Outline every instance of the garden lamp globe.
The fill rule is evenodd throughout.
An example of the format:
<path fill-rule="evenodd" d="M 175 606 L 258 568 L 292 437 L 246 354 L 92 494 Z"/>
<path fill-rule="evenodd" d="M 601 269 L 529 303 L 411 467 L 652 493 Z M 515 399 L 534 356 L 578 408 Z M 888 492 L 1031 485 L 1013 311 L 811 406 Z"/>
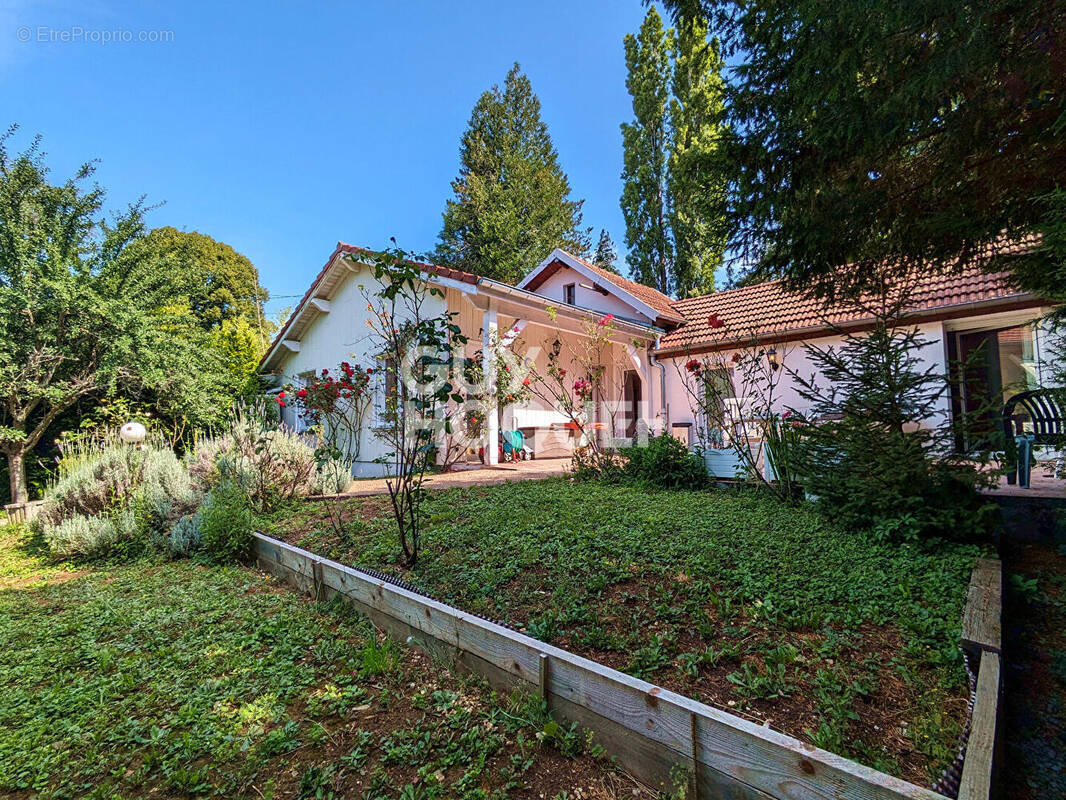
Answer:
<path fill-rule="evenodd" d="M 140 445 L 145 440 L 147 432 L 143 424 L 136 422 L 127 422 L 120 427 L 119 432 L 119 436 L 122 441 L 128 444 L 135 445 Z"/>

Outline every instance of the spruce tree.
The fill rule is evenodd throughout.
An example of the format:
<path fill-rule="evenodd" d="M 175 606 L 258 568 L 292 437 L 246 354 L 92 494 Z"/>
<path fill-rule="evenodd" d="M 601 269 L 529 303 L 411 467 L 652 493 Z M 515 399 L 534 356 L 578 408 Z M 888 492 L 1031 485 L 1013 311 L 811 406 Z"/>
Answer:
<path fill-rule="evenodd" d="M 756 264 L 764 277 L 785 277 L 792 286 L 829 298 L 859 297 L 886 276 L 898 279 L 959 269 L 977 259 L 990 271 L 1011 270 L 1022 288 L 1058 303 L 1066 300 L 1066 63 L 1066 12 L 1060 0 L 901 3 L 896 0 L 793 0 L 664 0 L 663 5 L 679 20 L 706 13 L 726 57 L 741 62 L 730 72 L 728 106 L 735 170 L 729 184 L 730 251 L 740 263 Z M 1026 249 L 1002 245 L 1029 238 Z"/>
<path fill-rule="evenodd" d="M 634 121 L 622 125 L 624 154 L 622 209 L 626 224 L 627 259 L 634 279 L 667 293 L 685 297 L 713 291 L 715 271 L 723 262 L 725 231 L 725 165 L 723 155 L 724 82 L 718 44 L 707 39 L 707 25 L 700 16 L 683 20 L 679 33 L 665 29 L 657 11 L 650 7 L 638 35 L 626 35 L 627 87 L 633 99 Z"/>
<path fill-rule="evenodd" d="M 609 233 L 606 229 L 601 229 L 598 242 L 593 259 L 593 264 L 602 269 L 617 273 L 618 271 L 616 266 L 617 252 L 613 241 Z"/>
<path fill-rule="evenodd" d="M 727 231 L 724 222 L 726 178 L 722 159 L 724 102 L 723 63 L 716 43 L 708 40 L 706 23 L 699 17 L 681 21 L 679 33 L 674 37 L 673 97 L 670 102 L 671 143 L 668 163 L 669 219 L 675 249 L 672 282 L 673 292 L 681 299 L 714 291 L 715 272 L 723 263 Z"/>
<path fill-rule="evenodd" d="M 669 55 L 668 34 L 654 6 L 649 9 L 637 35 L 627 34 L 624 39 L 627 73 L 626 86 L 632 98 L 634 121 L 621 125 L 624 151 L 623 186 L 621 206 L 626 225 L 627 260 L 633 279 L 665 293 L 669 293 L 674 254 L 673 243 L 668 224 L 667 191 L 667 146 L 668 138 L 667 113 L 669 93 Z"/>
<path fill-rule="evenodd" d="M 557 246 L 582 255 L 588 252 L 590 243 L 588 231 L 582 229 L 581 201 L 570 200 L 570 183 L 561 168 L 547 128 L 540 115 L 540 101 L 516 62 L 506 77 L 502 90 L 497 84 L 478 98 L 461 141 L 459 176 L 452 182 L 454 197 L 447 202 L 435 258 L 442 264 L 509 283 L 516 283 Z"/>

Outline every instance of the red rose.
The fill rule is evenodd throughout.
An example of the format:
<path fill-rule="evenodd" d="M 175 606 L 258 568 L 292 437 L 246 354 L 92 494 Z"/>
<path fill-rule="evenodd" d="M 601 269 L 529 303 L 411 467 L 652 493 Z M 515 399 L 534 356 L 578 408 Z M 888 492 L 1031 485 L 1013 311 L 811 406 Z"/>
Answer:
<path fill-rule="evenodd" d="M 614 314 L 609 313 L 600 319 L 599 323 L 601 326 L 605 326 L 609 324 L 614 318 Z"/>
<path fill-rule="evenodd" d="M 529 378 L 528 377 L 523 380 L 523 385 L 525 386 L 529 386 L 531 382 Z"/>
<path fill-rule="evenodd" d="M 280 391 L 278 395 L 278 398 L 282 399 L 287 396 L 285 391 Z"/>
<path fill-rule="evenodd" d="M 735 352 L 732 357 L 732 359 L 731 359 L 733 363 L 738 363 L 741 359 L 741 355 L 739 352 Z"/>
<path fill-rule="evenodd" d="M 692 359 L 686 363 L 685 368 L 690 372 L 698 372 L 701 367 L 701 363 L 696 359 Z"/>
<path fill-rule="evenodd" d="M 308 393 L 306 388 L 301 388 L 296 392 L 296 396 L 301 399 L 306 398 Z"/>
<path fill-rule="evenodd" d="M 707 323 L 711 328 L 716 329 L 724 327 L 725 323 L 720 318 L 717 314 L 711 314 L 708 318 Z"/>

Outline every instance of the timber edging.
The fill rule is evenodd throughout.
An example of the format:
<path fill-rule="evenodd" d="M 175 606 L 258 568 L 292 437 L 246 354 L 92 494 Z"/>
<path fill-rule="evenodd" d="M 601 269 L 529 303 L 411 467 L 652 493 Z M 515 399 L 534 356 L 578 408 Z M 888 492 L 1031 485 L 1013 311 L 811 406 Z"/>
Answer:
<path fill-rule="evenodd" d="M 696 783 L 694 797 L 736 800 L 901 800 L 944 800 L 945 796 L 894 777 L 615 670 L 389 582 L 257 533 L 254 540 L 258 567 L 319 598 L 340 595 L 380 627 L 461 668 L 480 674 L 496 686 L 509 688 L 522 685 L 546 698 L 555 715 L 589 728 L 626 771 L 651 786 L 669 786 L 678 766 Z"/>
<path fill-rule="evenodd" d="M 972 574 L 963 615 L 962 641 L 969 663 L 978 671 L 968 737 L 957 796 L 958 800 L 987 800 L 997 796 L 996 778 L 1002 744 L 998 735 L 1002 710 L 1002 602 L 1003 590 L 1002 563 L 997 559 L 979 559 Z"/>

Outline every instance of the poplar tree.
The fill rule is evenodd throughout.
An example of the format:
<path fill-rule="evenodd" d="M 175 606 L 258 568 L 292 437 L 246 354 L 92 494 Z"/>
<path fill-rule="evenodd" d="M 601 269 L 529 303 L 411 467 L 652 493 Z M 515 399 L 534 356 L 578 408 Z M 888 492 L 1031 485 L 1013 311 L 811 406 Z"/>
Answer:
<path fill-rule="evenodd" d="M 502 89 L 497 85 L 480 95 L 461 141 L 459 176 L 452 182 L 454 197 L 447 202 L 435 258 L 441 264 L 510 283 L 516 283 L 557 246 L 584 256 L 590 247 L 589 231 L 582 229 L 582 200 L 571 200 L 569 180 L 561 168 L 547 127 L 541 118 L 541 105 L 528 80 L 516 62 L 506 77 Z"/>
<path fill-rule="evenodd" d="M 624 42 L 627 71 L 626 86 L 631 96 L 634 115 L 634 121 L 622 124 L 624 159 L 621 206 L 626 225 L 627 262 L 633 279 L 666 293 L 670 292 L 674 249 L 669 223 L 667 172 L 669 77 L 670 62 L 668 36 L 660 16 L 653 5 L 649 10 L 636 36 L 627 33 Z"/>
<path fill-rule="evenodd" d="M 726 227 L 724 221 L 726 164 L 723 157 L 724 82 L 718 44 L 707 39 L 707 25 L 700 16 L 682 20 L 679 32 L 665 29 L 657 10 L 651 6 L 637 35 L 626 35 L 627 87 L 633 99 L 634 121 L 622 125 L 624 157 L 622 209 L 626 224 L 627 259 L 634 279 L 669 294 L 684 298 L 713 291 L 715 271 L 723 262 Z"/>
<path fill-rule="evenodd" d="M 722 76 L 723 63 L 716 42 L 708 39 L 706 23 L 699 16 L 682 21 L 674 41 L 673 96 L 670 102 L 671 143 L 668 162 L 669 218 L 675 249 L 672 279 L 672 290 L 680 299 L 714 291 L 715 272 L 723 263 L 727 233 L 724 222 L 726 177 L 723 151 L 724 82 Z"/>

